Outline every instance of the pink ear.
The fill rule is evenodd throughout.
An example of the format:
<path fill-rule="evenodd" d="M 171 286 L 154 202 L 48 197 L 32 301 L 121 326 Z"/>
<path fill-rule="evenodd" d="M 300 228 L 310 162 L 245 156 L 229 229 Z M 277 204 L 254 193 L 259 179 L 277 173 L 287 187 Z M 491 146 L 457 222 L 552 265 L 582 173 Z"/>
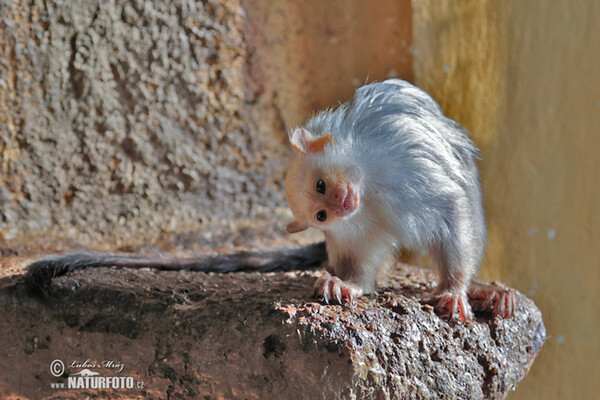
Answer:
<path fill-rule="evenodd" d="M 333 137 L 330 133 L 326 133 L 321 136 L 317 137 L 313 137 L 310 132 L 303 128 L 298 128 L 292 133 L 290 137 L 290 141 L 294 149 L 301 153 L 311 153 L 322 152 L 327 144 L 333 143 Z"/>
<path fill-rule="evenodd" d="M 301 223 L 295 220 L 296 221 L 294 221 L 287 225 L 287 229 L 288 233 L 297 233 L 305 230 L 309 227 L 308 226 Z"/>

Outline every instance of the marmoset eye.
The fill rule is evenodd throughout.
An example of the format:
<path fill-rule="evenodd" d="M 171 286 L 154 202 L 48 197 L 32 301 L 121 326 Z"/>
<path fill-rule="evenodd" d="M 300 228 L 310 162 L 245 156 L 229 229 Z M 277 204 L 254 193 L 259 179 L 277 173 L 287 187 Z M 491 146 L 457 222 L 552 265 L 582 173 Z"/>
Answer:
<path fill-rule="evenodd" d="M 316 219 L 321 222 L 323 222 L 327 220 L 327 212 L 324 210 L 319 210 L 316 215 Z"/>
<path fill-rule="evenodd" d="M 320 194 L 325 194 L 326 190 L 326 186 L 325 182 L 321 179 L 319 179 L 316 184 L 316 188 L 317 192 L 322 193 Z"/>

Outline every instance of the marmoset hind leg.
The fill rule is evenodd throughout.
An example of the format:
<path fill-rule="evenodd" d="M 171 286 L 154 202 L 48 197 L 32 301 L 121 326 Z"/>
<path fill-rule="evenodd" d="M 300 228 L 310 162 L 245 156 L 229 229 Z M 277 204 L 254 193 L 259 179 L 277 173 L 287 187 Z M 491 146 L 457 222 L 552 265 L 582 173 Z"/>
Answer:
<path fill-rule="evenodd" d="M 441 245 L 432 248 L 431 252 L 438 265 L 439 279 L 438 285 L 431 294 L 424 299 L 425 302 L 433 306 L 437 314 L 448 321 L 454 322 L 458 321 L 465 322 L 472 320 L 472 311 L 467 296 L 467 291 L 471 278 L 475 271 L 475 266 L 459 254 L 456 249 Z"/>
<path fill-rule="evenodd" d="M 479 198 L 476 191 L 469 198 L 468 193 L 447 208 L 447 234 L 440 238 L 437 242 L 430 246 L 430 253 L 437 262 L 439 277 L 438 285 L 430 295 L 425 298 L 425 302 L 431 304 L 442 318 L 452 322 L 460 321 L 465 322 L 472 320 L 472 311 L 467 296 L 468 287 L 482 259 L 486 242 L 486 232 L 485 219 Z"/>
<path fill-rule="evenodd" d="M 458 321 L 465 322 L 472 320 L 472 310 L 480 312 L 490 312 L 494 315 L 499 315 L 505 318 L 512 315 L 515 305 L 514 291 L 496 286 L 471 282 L 483 256 L 484 243 L 485 237 L 481 234 L 483 227 L 476 225 L 471 221 L 468 226 L 462 226 L 463 235 L 448 243 L 440 244 L 432 248 L 432 253 L 438 264 L 440 280 L 432 294 L 425 298 L 425 302 L 434 306 L 436 312 L 448 321 Z M 474 227 L 475 235 L 470 236 L 464 235 L 464 227 Z"/>

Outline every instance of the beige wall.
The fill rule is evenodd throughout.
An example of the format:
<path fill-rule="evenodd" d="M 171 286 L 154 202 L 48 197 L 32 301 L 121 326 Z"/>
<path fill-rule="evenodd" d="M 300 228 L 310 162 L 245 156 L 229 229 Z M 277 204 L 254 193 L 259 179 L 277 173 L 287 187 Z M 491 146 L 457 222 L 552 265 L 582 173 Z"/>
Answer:
<path fill-rule="evenodd" d="M 517 399 L 592 399 L 600 393 L 598 374 L 600 315 L 600 155 L 600 1 L 445 1 L 413 1 L 414 15 L 415 76 L 417 83 L 432 93 L 450 115 L 469 128 L 482 151 L 483 159 L 480 164 L 489 226 L 490 244 L 481 274 L 484 279 L 499 279 L 529 295 L 542 310 L 548 331 L 548 340 L 529 375 L 510 398 Z"/>
<path fill-rule="evenodd" d="M 285 130 L 302 123 L 316 110 L 334 106 L 352 96 L 356 88 L 367 82 L 394 77 L 412 79 L 413 59 L 409 50 L 412 39 L 411 12 L 410 0 L 382 0 L 374 2 L 359 0 L 328 1 L 314 0 L 275 2 L 268 0 L 242 0 L 248 19 L 248 39 L 254 51 L 250 61 L 250 88 L 256 92 L 261 104 L 268 105 L 272 103 L 278 112 L 279 130 Z"/>

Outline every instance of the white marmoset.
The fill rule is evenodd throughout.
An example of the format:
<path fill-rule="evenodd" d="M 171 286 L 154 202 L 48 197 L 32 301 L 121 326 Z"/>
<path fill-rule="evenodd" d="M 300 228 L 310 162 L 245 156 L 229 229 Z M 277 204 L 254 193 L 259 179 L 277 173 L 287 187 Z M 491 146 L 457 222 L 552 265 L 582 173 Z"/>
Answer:
<path fill-rule="evenodd" d="M 448 320 L 469 321 L 473 317 L 468 297 L 476 299 L 481 307 L 503 316 L 511 315 L 514 304 L 513 292 L 470 283 L 483 257 L 486 241 L 486 226 L 476 160 L 479 151 L 466 132 L 458 123 L 446 117 L 437 103 L 424 91 L 403 80 L 394 79 L 366 85 L 358 89 L 352 99 L 335 109 L 320 112 L 290 134 L 290 141 L 297 154 L 286 175 L 286 196 L 295 220 L 287 226 L 288 232 L 295 233 L 311 227 L 320 229 L 325 237 L 328 259 L 325 272 L 316 284 L 316 293 L 326 301 L 347 302 L 373 289 L 377 273 L 384 264 L 383 260 L 397 248 L 427 251 L 437 262 L 439 273 L 439 282 L 436 289 L 424 301 L 434 306 L 436 312 Z"/>

